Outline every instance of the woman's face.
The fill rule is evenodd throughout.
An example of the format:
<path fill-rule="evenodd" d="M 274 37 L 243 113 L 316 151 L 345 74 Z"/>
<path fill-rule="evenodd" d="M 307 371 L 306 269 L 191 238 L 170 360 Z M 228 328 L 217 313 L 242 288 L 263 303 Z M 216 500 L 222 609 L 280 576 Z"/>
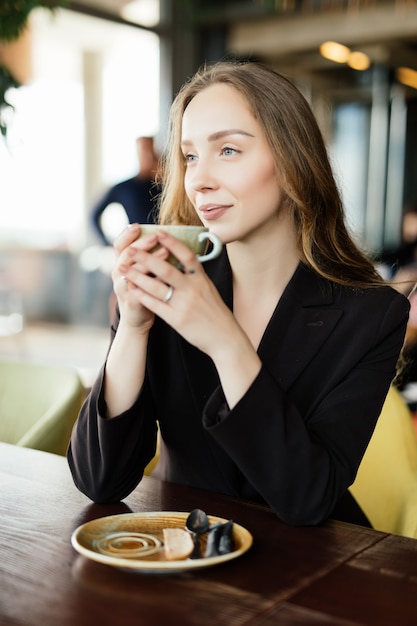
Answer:
<path fill-rule="evenodd" d="M 184 112 L 182 123 L 182 149 L 186 163 L 185 191 L 204 225 L 217 234 L 224 242 L 243 241 L 278 227 L 278 212 L 281 196 L 281 191 L 277 180 L 273 156 L 262 127 L 253 115 L 245 98 L 233 87 L 220 83 L 209 86 L 194 97 Z"/>

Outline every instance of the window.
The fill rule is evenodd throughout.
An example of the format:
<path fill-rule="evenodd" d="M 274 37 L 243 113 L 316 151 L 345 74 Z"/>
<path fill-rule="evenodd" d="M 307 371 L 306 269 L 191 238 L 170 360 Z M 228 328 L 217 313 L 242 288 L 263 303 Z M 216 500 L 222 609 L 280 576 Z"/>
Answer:
<path fill-rule="evenodd" d="M 159 38 L 155 33 L 62 10 L 52 13 L 39 8 L 31 13 L 32 63 L 32 81 L 8 95 L 15 108 L 11 121 L 7 144 L 0 139 L 0 245 L 7 244 L 46 248 L 78 249 L 88 240 L 88 213 L 94 198 L 110 185 L 132 175 L 137 169 L 135 138 L 139 135 L 157 135 L 159 119 Z"/>

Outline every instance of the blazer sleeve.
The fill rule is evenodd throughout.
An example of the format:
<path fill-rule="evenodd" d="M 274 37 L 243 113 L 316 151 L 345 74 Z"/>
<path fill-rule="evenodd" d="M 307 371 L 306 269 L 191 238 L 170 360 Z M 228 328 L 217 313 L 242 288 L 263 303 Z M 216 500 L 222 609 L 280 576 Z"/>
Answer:
<path fill-rule="evenodd" d="M 155 455 L 157 438 L 157 425 L 155 420 L 148 418 L 154 414 L 152 399 L 146 381 L 139 392 L 136 402 L 124 413 L 112 419 L 106 419 L 106 407 L 104 399 L 104 365 L 83 405 L 73 429 L 67 452 L 67 458 L 74 482 L 78 489 L 94 501 L 100 503 L 117 502 L 128 496 L 141 480 L 145 467 Z M 112 330 L 111 343 L 114 339 L 115 331 L 113 325 Z"/>
<path fill-rule="evenodd" d="M 206 405 L 203 422 L 208 432 L 231 457 L 250 483 L 282 520 L 292 524 L 317 524 L 327 518 L 353 481 L 381 410 L 387 392 L 394 376 L 396 364 L 403 342 L 408 316 L 408 303 L 404 297 L 395 295 L 385 314 L 375 314 L 376 329 L 369 319 L 365 326 L 372 329 L 369 345 L 364 352 L 363 343 L 364 334 L 352 332 L 350 345 L 343 350 L 325 351 L 329 362 L 317 363 L 288 390 L 282 388 L 277 374 L 264 363 L 259 374 L 240 402 L 229 412 L 221 387 L 217 388 Z M 311 403 L 311 388 L 321 389 Z"/>

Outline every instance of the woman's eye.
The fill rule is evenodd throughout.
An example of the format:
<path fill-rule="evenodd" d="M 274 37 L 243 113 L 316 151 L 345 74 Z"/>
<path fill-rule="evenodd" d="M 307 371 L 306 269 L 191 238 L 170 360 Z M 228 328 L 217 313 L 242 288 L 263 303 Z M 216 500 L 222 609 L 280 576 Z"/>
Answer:
<path fill-rule="evenodd" d="M 228 147 L 226 147 L 222 149 L 222 154 L 224 154 L 226 156 L 230 156 L 235 154 L 238 153 L 238 150 Z"/>
<path fill-rule="evenodd" d="M 194 162 L 197 158 L 195 155 L 191 154 L 185 154 L 184 157 L 185 162 L 188 163 Z"/>

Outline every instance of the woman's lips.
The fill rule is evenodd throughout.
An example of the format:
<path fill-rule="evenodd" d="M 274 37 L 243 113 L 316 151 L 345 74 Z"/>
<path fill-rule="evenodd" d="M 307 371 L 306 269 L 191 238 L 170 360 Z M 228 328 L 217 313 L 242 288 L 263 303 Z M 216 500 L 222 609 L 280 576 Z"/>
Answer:
<path fill-rule="evenodd" d="M 208 221 L 216 219 L 223 215 L 230 207 L 232 205 L 219 205 L 209 204 L 199 207 L 198 211 L 203 219 Z"/>

